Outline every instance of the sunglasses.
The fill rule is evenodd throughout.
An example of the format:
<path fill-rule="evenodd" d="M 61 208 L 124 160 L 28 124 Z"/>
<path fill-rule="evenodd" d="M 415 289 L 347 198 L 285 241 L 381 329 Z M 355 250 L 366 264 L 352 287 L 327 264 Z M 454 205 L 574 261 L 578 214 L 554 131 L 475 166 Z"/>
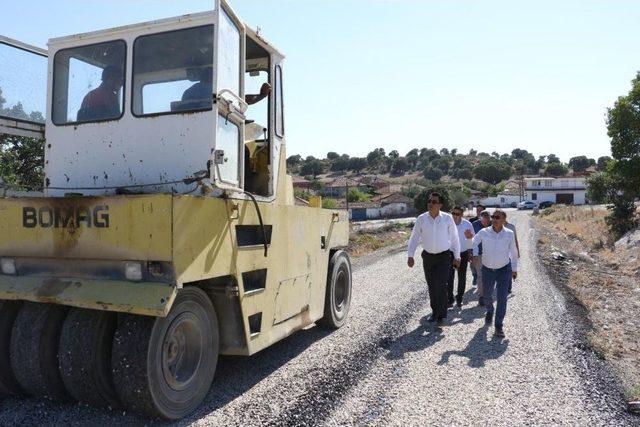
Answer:
<path fill-rule="evenodd" d="M 498 215 L 494 215 L 490 217 L 493 219 L 502 219 L 502 216 Z"/>
<path fill-rule="evenodd" d="M 455 216 L 462 216 L 462 213 L 453 212 L 452 215 Z"/>
<path fill-rule="evenodd" d="M 426 202 L 429 204 L 440 204 L 441 202 L 437 200 L 434 200 L 430 199 Z"/>

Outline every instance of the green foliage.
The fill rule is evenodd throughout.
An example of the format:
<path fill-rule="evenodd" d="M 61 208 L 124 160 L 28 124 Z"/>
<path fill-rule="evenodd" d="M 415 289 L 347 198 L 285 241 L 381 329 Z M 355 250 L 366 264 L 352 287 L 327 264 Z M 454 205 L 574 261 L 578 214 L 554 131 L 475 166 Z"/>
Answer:
<path fill-rule="evenodd" d="M 428 167 L 423 171 L 423 175 L 427 180 L 431 181 L 436 182 L 440 180 L 444 174 L 444 173 L 441 169 L 434 167 Z"/>
<path fill-rule="evenodd" d="M 568 172 L 568 168 L 562 164 L 560 163 L 549 163 L 545 169 L 545 176 L 557 177 L 561 177 L 566 175 Z"/>
<path fill-rule="evenodd" d="M 505 179 L 507 179 L 511 176 L 512 170 L 510 166 L 504 162 L 496 159 L 487 158 L 481 161 L 473 170 L 473 175 L 477 178 L 494 185 Z"/>
<path fill-rule="evenodd" d="M 393 162 L 391 168 L 391 173 L 394 175 L 401 175 L 405 173 L 405 172 L 409 170 L 409 164 L 406 158 L 402 157 L 397 157 Z"/>
<path fill-rule="evenodd" d="M 357 173 L 367 167 L 367 160 L 364 158 L 354 157 L 349 158 L 349 163 L 348 168 L 353 171 Z"/>
<path fill-rule="evenodd" d="M 363 192 L 357 188 L 354 187 L 350 187 L 347 193 L 347 199 L 350 203 L 355 202 L 370 201 L 371 199 L 371 195 Z"/>
<path fill-rule="evenodd" d="M 315 191 L 317 192 L 321 192 L 324 191 L 325 187 L 325 184 L 322 182 L 316 179 L 314 179 L 310 181 L 310 188 Z"/>
<path fill-rule="evenodd" d="M 382 161 L 382 160 L 385 156 L 385 150 L 382 148 L 376 148 L 376 149 L 369 153 L 368 152 L 367 158 L 367 162 L 369 166 L 369 167 L 374 168 L 378 167 Z"/>
<path fill-rule="evenodd" d="M 596 167 L 598 171 L 602 171 L 606 170 L 608 164 L 612 159 L 611 157 L 607 156 L 602 156 L 598 158 L 596 165 Z"/>
<path fill-rule="evenodd" d="M 297 189 L 294 189 L 294 195 L 295 197 L 301 199 L 306 200 L 308 201 L 310 197 L 310 193 L 306 191 Z"/>
<path fill-rule="evenodd" d="M 0 176 L 7 184 L 27 190 L 33 191 L 42 189 L 44 178 L 43 164 L 44 166 L 44 141 L 31 138 L 0 135 Z"/>
<path fill-rule="evenodd" d="M 587 157 L 583 155 L 581 156 L 572 157 L 569 161 L 569 167 L 575 172 L 580 172 L 585 171 L 590 165 L 591 167 L 591 159 L 587 158 Z"/>
<path fill-rule="evenodd" d="M 590 203 L 603 204 L 608 202 L 610 184 L 608 175 L 605 173 L 596 173 L 587 178 L 587 197 Z"/>
<path fill-rule="evenodd" d="M 546 159 L 547 163 L 561 163 L 560 159 L 554 154 L 549 154 Z"/>
<path fill-rule="evenodd" d="M 442 198 L 441 200 L 443 204 L 442 205 L 441 210 L 446 211 L 451 211 L 452 205 L 450 195 L 448 187 L 440 185 L 434 185 L 419 192 L 414 198 L 414 205 L 417 211 L 421 213 L 427 211 L 427 201 L 429 196 L 432 192 L 436 192 L 440 193 Z"/>
<path fill-rule="evenodd" d="M 349 167 L 349 158 L 343 155 L 332 160 L 330 168 L 331 171 L 338 172 L 342 172 L 346 171 Z"/>
<path fill-rule="evenodd" d="M 310 159 L 308 157 L 300 169 L 300 173 L 305 176 L 313 176 L 314 179 L 319 175 L 323 173 L 325 168 L 323 163 L 319 160 L 314 158 Z"/>
<path fill-rule="evenodd" d="M 335 199 L 325 198 L 322 201 L 322 208 L 327 209 L 336 209 L 338 206 L 338 204 L 336 200 Z"/>
<path fill-rule="evenodd" d="M 331 161 L 338 159 L 340 157 L 338 153 L 334 152 L 328 152 L 327 155 L 327 159 Z"/>
<path fill-rule="evenodd" d="M 638 220 L 635 214 L 634 199 L 640 195 L 640 71 L 632 81 L 632 88 L 626 96 L 619 97 L 612 108 L 608 110 L 607 120 L 608 134 L 611 139 L 611 148 L 613 159 L 607 163 L 607 175 L 609 198 L 612 203 L 610 215 L 606 218 L 608 226 L 616 238 L 620 237 L 627 231 L 638 226 Z"/>

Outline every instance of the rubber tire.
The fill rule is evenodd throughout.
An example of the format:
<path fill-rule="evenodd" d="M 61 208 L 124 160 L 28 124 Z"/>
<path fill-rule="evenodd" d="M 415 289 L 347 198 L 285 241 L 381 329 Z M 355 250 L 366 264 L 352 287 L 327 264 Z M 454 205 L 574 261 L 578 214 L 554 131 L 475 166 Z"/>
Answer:
<path fill-rule="evenodd" d="M 21 301 L 0 301 L 0 397 L 4 396 L 24 394 L 24 391 L 16 379 L 10 364 L 10 342 L 11 334 L 15 319 L 22 305 Z"/>
<path fill-rule="evenodd" d="M 329 262 L 325 301 L 324 316 L 319 322 L 320 325 L 330 329 L 338 329 L 346 323 L 350 307 L 352 292 L 352 277 L 350 260 L 347 253 L 343 250 L 339 250 L 334 253 Z M 343 274 L 347 276 L 346 296 L 342 307 L 337 307 L 335 300 L 336 283 L 339 274 Z"/>
<path fill-rule="evenodd" d="M 148 317 L 125 314 L 119 316 L 118 325 L 114 339 L 112 357 L 112 367 L 114 383 L 118 394 L 125 408 L 152 418 L 159 418 L 171 420 L 181 419 L 192 412 L 202 403 L 212 384 L 216 368 L 219 350 L 219 330 L 215 309 L 205 292 L 196 287 L 187 287 L 180 291 L 167 317 L 163 318 Z M 201 323 L 203 342 L 201 363 L 193 377 L 194 384 L 189 385 L 185 392 L 176 391 L 170 388 L 163 375 L 162 357 L 164 335 L 175 319 L 183 313 L 195 314 Z"/>
<path fill-rule="evenodd" d="M 70 400 L 61 378 L 58 365 L 58 351 L 60 334 L 64 320 L 68 311 L 68 307 L 56 305 L 26 302 L 22 306 L 14 322 L 10 344 L 10 362 L 17 381 L 28 394 L 63 402 Z"/>
<path fill-rule="evenodd" d="M 113 339 L 117 325 L 117 314 L 112 312 L 74 308 L 69 311 L 63 324 L 58 355 L 60 372 L 64 385 L 72 397 L 82 403 L 100 407 L 120 408 L 121 405 L 116 393 L 111 374 L 111 356 Z"/>

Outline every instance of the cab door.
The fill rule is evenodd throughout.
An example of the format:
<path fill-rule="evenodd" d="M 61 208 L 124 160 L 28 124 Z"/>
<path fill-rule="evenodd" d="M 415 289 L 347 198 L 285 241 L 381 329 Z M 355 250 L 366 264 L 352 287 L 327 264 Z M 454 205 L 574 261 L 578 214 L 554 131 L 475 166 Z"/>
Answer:
<path fill-rule="evenodd" d="M 242 24 L 224 2 L 216 0 L 217 19 L 214 55 L 214 68 L 216 72 L 216 81 L 214 99 L 217 113 L 215 120 L 215 147 L 212 160 L 212 177 L 217 188 L 242 191 L 243 186 L 243 152 L 245 113 L 247 106 L 244 97 L 243 79 L 244 61 L 244 28 Z"/>
<path fill-rule="evenodd" d="M 47 96 L 47 70 L 48 64 L 47 51 L 0 35 L 0 134 L 35 138 L 40 139 L 44 138 L 44 125 L 47 112 L 46 104 Z"/>

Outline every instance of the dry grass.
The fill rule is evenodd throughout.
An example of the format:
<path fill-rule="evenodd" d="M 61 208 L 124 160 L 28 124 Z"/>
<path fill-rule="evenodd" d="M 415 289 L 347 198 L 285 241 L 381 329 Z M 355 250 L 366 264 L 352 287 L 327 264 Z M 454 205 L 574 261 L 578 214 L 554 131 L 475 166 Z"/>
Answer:
<path fill-rule="evenodd" d="M 392 225 L 376 230 L 365 230 L 351 233 L 348 251 L 351 256 L 358 257 L 385 247 L 406 243 L 410 235 L 410 230 L 402 225 Z"/>
<path fill-rule="evenodd" d="M 587 310 L 593 328 L 587 338 L 592 348 L 613 366 L 630 400 L 640 399 L 640 308 L 640 277 L 636 273 L 640 268 L 640 257 L 630 249 L 622 247 L 616 248 L 604 222 L 608 210 L 589 207 L 555 207 L 547 210 L 536 221 L 541 234 L 538 242 L 542 259 L 567 278 L 565 285 Z M 559 250 L 567 253 L 570 261 L 560 262 L 551 260 L 550 253 Z"/>

